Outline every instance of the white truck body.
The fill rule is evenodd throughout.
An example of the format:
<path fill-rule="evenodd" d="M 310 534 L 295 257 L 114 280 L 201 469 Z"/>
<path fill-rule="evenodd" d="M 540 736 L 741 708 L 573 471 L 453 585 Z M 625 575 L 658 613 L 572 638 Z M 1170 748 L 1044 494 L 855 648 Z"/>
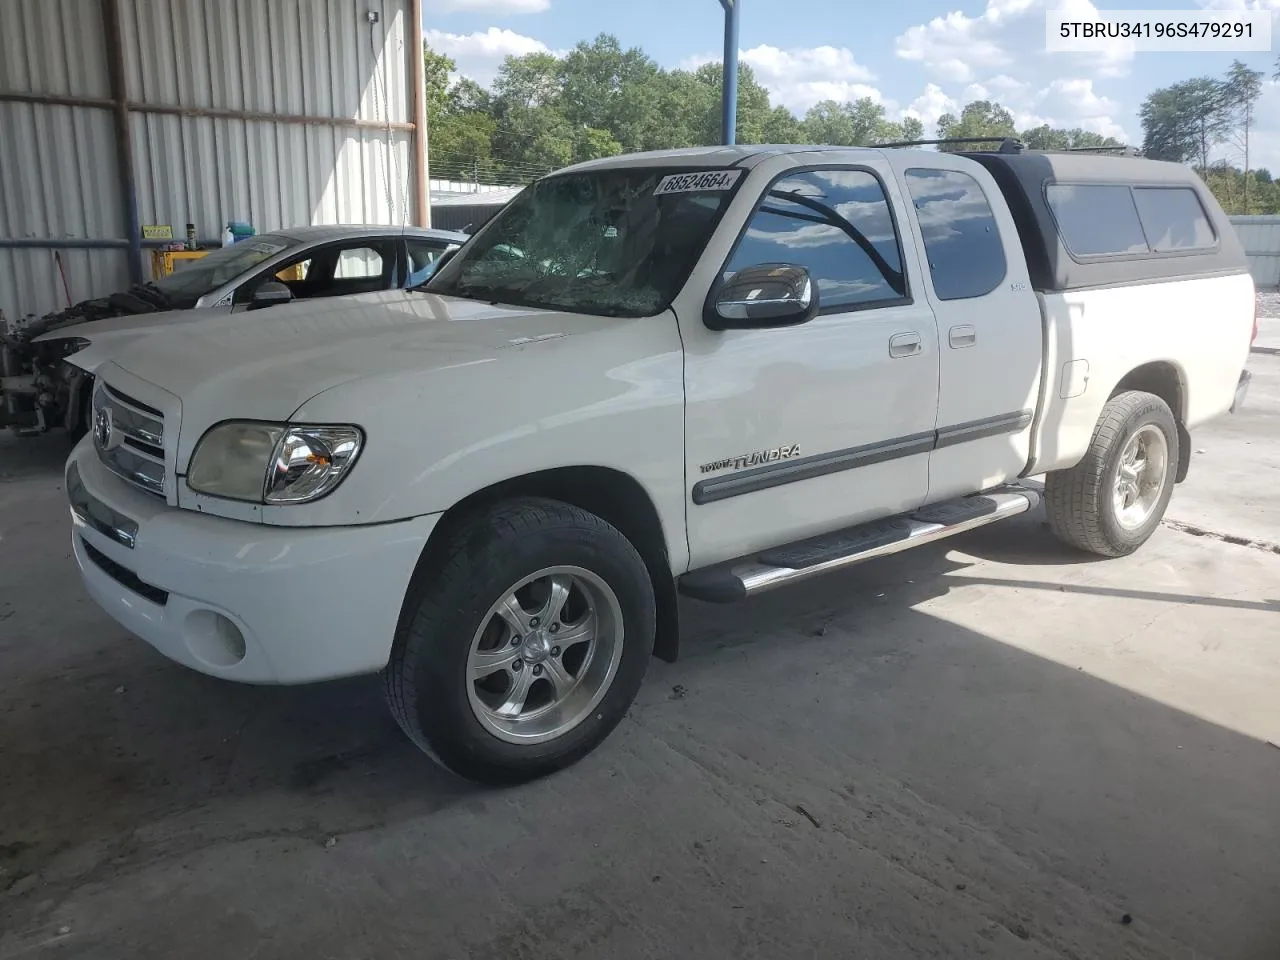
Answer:
<path fill-rule="evenodd" d="M 1255 288 L 1215 210 L 1208 210 L 1229 266 L 1209 265 L 1201 274 L 1055 290 L 1035 281 L 1012 210 L 986 166 L 966 156 L 934 152 L 743 147 L 669 152 L 596 161 L 571 170 L 734 171 L 731 198 L 669 305 L 649 316 L 604 316 L 431 292 L 456 265 L 444 265 L 425 292 L 391 291 L 282 306 L 263 314 L 226 314 L 157 331 L 98 368 L 97 423 L 68 461 L 76 556 L 91 595 L 115 618 L 166 655 L 199 671 L 244 682 L 296 683 L 382 670 L 394 656 L 413 578 L 444 519 L 498 490 L 547 496 L 547 489 L 592 489 L 586 508 L 623 489 L 645 506 L 630 519 L 608 517 L 645 557 L 660 607 L 674 598 L 674 584 L 731 569 L 761 571 L 760 552 L 1014 484 L 1022 477 L 1073 469 L 1086 457 L 1107 404 L 1128 386 L 1165 397 L 1181 436 L 1236 404 L 1248 350 Z M 797 325 L 716 330 L 703 321 L 710 301 L 767 188 L 797 171 L 817 171 L 825 183 L 869 175 L 882 186 L 887 228 L 896 232 L 906 295 L 891 303 L 823 313 Z M 250 502 L 196 492 L 188 481 L 195 449 L 212 428 L 228 421 L 356 425 L 365 437 L 357 460 L 334 490 L 306 504 Z M 910 193 L 912 170 L 981 190 L 1002 247 L 1006 273 L 981 295 L 943 298 L 926 241 L 934 213 Z M 790 579 L 775 563 L 761 584 Z M 674 640 L 657 637 L 658 653 L 674 654 Z M 463 261 L 492 224 L 456 254 Z M 996 513 L 1030 505 L 1005 498 Z M 931 538 L 949 531 L 914 524 Z"/>

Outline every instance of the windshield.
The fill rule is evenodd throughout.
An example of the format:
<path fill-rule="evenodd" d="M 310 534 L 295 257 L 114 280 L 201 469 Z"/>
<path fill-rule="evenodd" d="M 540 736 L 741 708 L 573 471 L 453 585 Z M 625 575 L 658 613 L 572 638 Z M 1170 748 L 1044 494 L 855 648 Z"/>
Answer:
<path fill-rule="evenodd" d="M 742 176 L 742 170 L 718 169 L 679 173 L 651 168 L 628 168 L 559 175 L 539 180 L 521 193 L 435 274 L 423 289 L 430 292 L 495 302 L 612 316 L 649 316 L 665 310 L 680 290 L 709 239 Z"/>
<path fill-rule="evenodd" d="M 248 270 L 292 246 L 298 246 L 298 241 L 282 235 L 265 234 L 250 238 L 212 252 L 198 260 L 190 261 L 167 276 L 155 281 L 153 285 L 170 298 L 193 301 L 226 283 Z"/>

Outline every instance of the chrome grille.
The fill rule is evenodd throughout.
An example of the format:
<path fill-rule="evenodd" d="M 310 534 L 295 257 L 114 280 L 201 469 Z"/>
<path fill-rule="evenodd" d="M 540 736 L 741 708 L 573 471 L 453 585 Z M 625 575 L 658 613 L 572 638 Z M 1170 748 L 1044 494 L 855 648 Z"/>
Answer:
<path fill-rule="evenodd" d="M 99 460 L 112 472 L 150 493 L 163 497 L 165 493 L 164 430 L 164 416 L 162 412 L 102 383 L 94 396 L 94 416 L 91 428 Z"/>

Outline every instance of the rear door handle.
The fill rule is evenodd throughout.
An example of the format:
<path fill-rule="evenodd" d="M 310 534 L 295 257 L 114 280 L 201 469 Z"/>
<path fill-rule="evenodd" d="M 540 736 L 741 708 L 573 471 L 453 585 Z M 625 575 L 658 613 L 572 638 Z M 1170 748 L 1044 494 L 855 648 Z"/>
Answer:
<path fill-rule="evenodd" d="M 972 325 L 957 325 L 949 329 L 949 346 L 954 349 L 960 349 L 973 346 L 976 342 L 976 328 Z"/>
<path fill-rule="evenodd" d="M 921 352 L 923 342 L 918 332 L 910 332 L 894 335 L 889 342 L 889 353 L 892 358 L 901 358 L 913 356 Z"/>

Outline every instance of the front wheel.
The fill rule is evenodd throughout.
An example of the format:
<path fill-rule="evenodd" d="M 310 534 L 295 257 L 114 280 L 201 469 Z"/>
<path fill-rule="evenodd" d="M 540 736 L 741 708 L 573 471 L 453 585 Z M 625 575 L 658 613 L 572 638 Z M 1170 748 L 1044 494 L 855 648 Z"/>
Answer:
<path fill-rule="evenodd" d="M 1172 494 L 1179 453 L 1179 435 L 1173 415 L 1165 401 L 1153 394 L 1130 390 L 1115 396 L 1104 406 L 1085 457 L 1072 468 L 1047 474 L 1045 496 L 1049 522 L 1055 534 L 1068 544 L 1109 558 L 1131 554 L 1147 541 L 1161 522 Z"/>
<path fill-rule="evenodd" d="M 388 701 L 401 728 L 431 757 L 465 778 L 492 783 L 516 782 L 540 776 L 574 763 L 603 741 L 623 717 L 639 689 L 653 647 L 656 619 L 654 593 L 647 568 L 631 543 L 603 519 L 559 501 L 524 499 L 504 504 L 472 519 L 455 532 L 441 568 L 411 584 L 402 626 L 383 680 Z"/>

